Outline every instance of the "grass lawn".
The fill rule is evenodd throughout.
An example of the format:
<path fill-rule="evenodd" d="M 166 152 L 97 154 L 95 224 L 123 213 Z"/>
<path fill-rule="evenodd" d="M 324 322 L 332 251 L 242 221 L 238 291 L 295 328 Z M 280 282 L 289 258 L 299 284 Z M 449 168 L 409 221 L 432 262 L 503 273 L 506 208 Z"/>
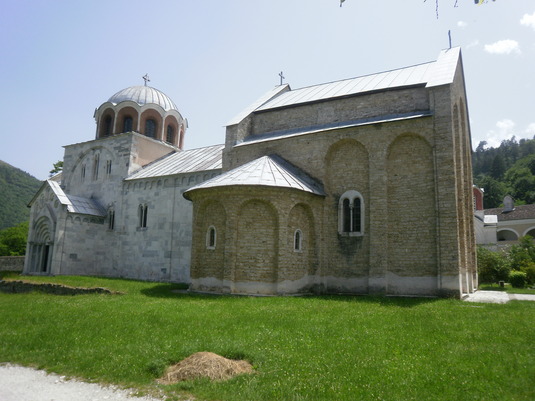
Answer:
<path fill-rule="evenodd" d="M 11 362 L 88 380 L 134 387 L 146 392 L 162 389 L 171 401 L 187 395 L 202 400 L 535 400 L 535 302 L 512 301 L 505 305 L 465 303 L 457 300 L 443 299 L 333 296 L 311 297 L 246 297 L 179 294 L 172 292 L 176 285 L 84 277 L 24 278 L 30 280 L 39 280 L 77 286 L 99 286 L 126 293 L 122 295 L 93 295 L 59 296 L 40 293 L 18 294 L 0 293 L 0 362 Z M 211 351 L 226 357 L 246 359 L 255 366 L 255 375 L 240 376 L 225 382 L 193 381 L 171 386 L 157 385 L 155 381 L 167 366 L 199 351 Z"/>

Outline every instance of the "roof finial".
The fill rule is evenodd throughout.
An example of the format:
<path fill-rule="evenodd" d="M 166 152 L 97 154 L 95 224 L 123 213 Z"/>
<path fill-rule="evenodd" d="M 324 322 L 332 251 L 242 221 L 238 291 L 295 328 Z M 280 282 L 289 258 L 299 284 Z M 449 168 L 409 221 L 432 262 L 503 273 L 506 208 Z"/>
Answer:
<path fill-rule="evenodd" d="M 282 71 L 278 74 L 280 78 L 280 85 L 284 84 L 283 83 L 283 79 L 285 79 L 284 75 L 283 77 L 283 73 Z"/>
<path fill-rule="evenodd" d="M 145 82 L 145 86 L 147 86 L 147 82 L 150 82 L 150 79 L 148 73 L 147 73 L 141 78 L 143 78 Z"/>

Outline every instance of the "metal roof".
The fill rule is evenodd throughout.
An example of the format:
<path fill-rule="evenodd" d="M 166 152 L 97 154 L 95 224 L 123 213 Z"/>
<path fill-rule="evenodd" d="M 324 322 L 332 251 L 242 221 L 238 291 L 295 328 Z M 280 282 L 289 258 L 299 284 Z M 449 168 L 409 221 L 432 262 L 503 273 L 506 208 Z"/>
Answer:
<path fill-rule="evenodd" d="M 66 194 L 57 182 L 49 180 L 46 181 L 54 193 L 61 204 L 67 206 L 67 212 L 101 217 L 105 217 L 107 213 L 105 209 L 95 200 L 77 196 Z"/>
<path fill-rule="evenodd" d="M 307 87 L 284 93 L 261 106 L 254 111 L 258 111 L 317 101 L 327 99 L 352 95 L 365 92 L 383 90 L 398 87 L 402 87 L 426 84 L 428 73 L 434 63 L 427 63 L 421 65 L 370 75 Z"/>
<path fill-rule="evenodd" d="M 236 125 L 251 113 L 267 102 L 271 99 L 286 91 L 290 91 L 290 87 L 287 83 L 283 85 L 274 87 L 274 88 L 263 95 L 258 99 L 243 110 L 226 124 L 226 126 Z"/>
<path fill-rule="evenodd" d="M 207 147 L 181 151 L 168 155 L 144 167 L 126 178 L 127 181 L 130 180 L 168 176 L 179 174 L 220 169 L 222 168 L 222 152 L 225 145 L 214 145 Z"/>
<path fill-rule="evenodd" d="M 436 61 L 374 74 L 291 90 L 287 86 L 284 86 L 285 91 L 281 91 L 279 86 L 272 90 L 248 107 L 226 125 L 237 124 L 252 112 L 263 111 L 334 98 L 349 96 L 365 93 L 420 85 L 430 87 L 448 84 L 452 82 L 460 56 L 460 48 L 456 47 L 441 51 Z"/>
<path fill-rule="evenodd" d="M 230 186 L 263 186 L 295 189 L 323 196 L 325 195 L 322 184 L 308 175 L 298 168 L 277 155 L 270 155 L 261 157 L 227 172 L 223 174 L 191 188 L 185 192 L 184 196 L 189 199 L 187 194 L 193 191 L 201 189 Z"/>
<path fill-rule="evenodd" d="M 147 86 L 133 86 L 121 90 L 109 98 L 108 101 L 114 104 L 120 103 L 124 101 L 132 101 L 141 106 L 145 104 L 157 104 L 167 111 L 172 109 L 179 110 L 175 104 L 167 95 L 155 88 Z"/>

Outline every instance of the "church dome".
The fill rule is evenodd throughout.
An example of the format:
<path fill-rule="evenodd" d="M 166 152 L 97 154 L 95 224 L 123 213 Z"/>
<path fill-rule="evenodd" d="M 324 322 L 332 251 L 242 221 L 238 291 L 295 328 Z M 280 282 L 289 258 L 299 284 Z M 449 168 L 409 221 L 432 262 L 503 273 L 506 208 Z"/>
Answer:
<path fill-rule="evenodd" d="M 134 132 L 181 149 L 183 148 L 184 135 L 187 128 L 187 120 L 183 118 L 176 105 L 167 95 L 155 88 L 145 85 L 127 87 L 119 91 L 112 96 L 95 111 L 94 117 L 97 125 L 96 134 L 96 139 L 104 138 L 124 133 Z M 148 77 L 142 77 L 147 81 Z"/>
<path fill-rule="evenodd" d="M 108 102 L 116 104 L 126 101 L 132 101 L 141 106 L 147 104 L 155 104 L 161 106 L 165 111 L 174 110 L 178 110 L 174 102 L 166 95 L 162 92 L 152 87 L 146 86 L 131 86 L 116 93 L 108 99 Z"/>

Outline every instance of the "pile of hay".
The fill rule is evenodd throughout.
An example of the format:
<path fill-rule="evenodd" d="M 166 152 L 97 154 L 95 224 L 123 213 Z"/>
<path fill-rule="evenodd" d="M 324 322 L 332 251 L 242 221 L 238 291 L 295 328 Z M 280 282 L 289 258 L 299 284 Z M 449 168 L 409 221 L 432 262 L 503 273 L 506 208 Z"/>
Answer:
<path fill-rule="evenodd" d="M 253 372 L 252 366 L 249 362 L 242 360 L 234 360 L 228 359 L 211 352 L 198 352 L 188 357 L 177 364 L 172 366 L 167 369 L 163 377 L 157 381 L 162 384 L 171 384 L 183 381 L 204 378 L 208 378 L 215 381 L 220 381 L 229 379 L 237 375 L 244 374 L 249 374 Z"/>

